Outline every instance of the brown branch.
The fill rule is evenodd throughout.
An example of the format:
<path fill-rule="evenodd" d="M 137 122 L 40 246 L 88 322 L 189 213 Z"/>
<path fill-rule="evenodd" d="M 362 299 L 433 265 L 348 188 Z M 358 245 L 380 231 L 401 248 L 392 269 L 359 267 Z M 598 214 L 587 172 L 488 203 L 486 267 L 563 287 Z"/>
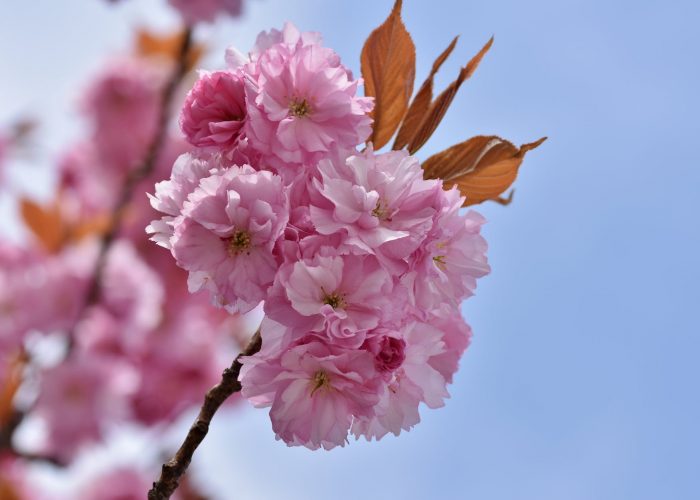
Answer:
<path fill-rule="evenodd" d="M 180 447 L 172 459 L 163 465 L 159 479 L 155 482 L 148 494 L 148 500 L 167 500 L 177 488 L 179 480 L 185 473 L 192 459 L 194 453 L 207 434 L 213 416 L 226 399 L 233 394 L 241 390 L 241 385 L 238 378 L 242 365 L 240 361 L 240 357 L 253 355 L 260 350 L 262 343 L 259 329 L 253 336 L 246 347 L 235 359 L 231 366 L 224 370 L 221 381 L 207 392 L 203 404 L 197 417 Z"/>
<path fill-rule="evenodd" d="M 112 244 L 121 232 L 125 210 L 133 195 L 134 190 L 139 181 L 150 175 L 153 171 L 167 136 L 168 123 L 170 119 L 172 102 L 176 88 L 185 76 L 189 68 L 189 55 L 192 44 L 192 27 L 187 27 L 183 34 L 175 70 L 163 90 L 157 129 L 141 164 L 130 172 L 121 189 L 108 229 L 101 239 L 99 252 L 93 273 L 81 311 L 76 317 L 80 318 L 82 312 L 99 301 L 101 284 L 106 264 L 107 254 Z M 68 352 L 71 352 L 75 342 L 74 328 L 68 333 Z"/>

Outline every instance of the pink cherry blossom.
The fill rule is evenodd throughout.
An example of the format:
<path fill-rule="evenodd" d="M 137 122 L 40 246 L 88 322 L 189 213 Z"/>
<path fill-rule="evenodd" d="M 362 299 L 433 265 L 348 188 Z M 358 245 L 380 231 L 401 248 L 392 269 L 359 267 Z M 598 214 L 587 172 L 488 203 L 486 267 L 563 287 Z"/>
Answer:
<path fill-rule="evenodd" d="M 43 373 L 40 394 L 36 408 L 37 413 L 46 421 L 48 432 L 47 452 L 55 455 L 64 460 L 71 460 L 83 445 L 101 439 L 103 432 L 103 424 L 107 416 L 115 418 L 118 413 L 117 405 L 119 400 L 110 373 L 111 366 L 106 362 L 109 358 L 102 358 L 82 356 L 47 370 Z"/>
<path fill-rule="evenodd" d="M 267 289 L 272 284 L 278 264 L 273 253 L 274 245 L 283 232 L 288 219 L 287 199 L 283 192 L 281 179 L 269 172 L 257 172 L 247 165 L 230 169 L 203 179 L 184 205 L 183 220 L 176 225 L 172 243 L 172 252 L 181 267 L 189 271 L 189 284 L 192 291 L 203 289 L 209 290 L 215 302 L 233 312 L 248 312 L 265 298 Z"/>
<path fill-rule="evenodd" d="M 235 331 L 234 318 L 220 310 L 212 310 L 210 305 L 203 306 L 193 301 L 172 312 L 161 327 L 150 332 L 141 347 L 141 351 L 134 356 L 139 370 L 139 382 L 137 388 L 129 397 L 130 406 L 136 419 L 148 425 L 164 421 L 169 422 L 180 416 L 182 412 L 201 402 L 202 395 L 218 381 L 224 368 L 229 365 L 234 352 L 231 347 L 227 351 L 223 336 L 224 332 Z M 161 348 L 165 344 L 169 345 L 167 349 Z"/>
<path fill-rule="evenodd" d="M 390 276 L 373 256 L 341 255 L 343 256 L 319 256 L 311 262 L 300 261 L 295 263 L 288 276 L 283 273 L 280 283 L 286 294 L 286 299 L 266 304 L 266 312 L 271 318 L 290 325 L 292 317 L 298 318 L 295 331 L 302 333 L 315 332 L 332 342 L 348 347 L 359 347 L 364 341 L 367 332 L 378 326 L 382 309 L 387 302 L 393 286 L 393 282 Z"/>
<path fill-rule="evenodd" d="M 433 312 L 442 305 L 449 304 L 448 310 L 458 306 L 462 300 L 473 294 L 476 287 L 476 280 L 486 275 L 490 270 L 486 256 L 487 244 L 480 231 L 485 219 L 475 211 L 470 211 L 463 215 L 459 213 L 463 200 L 456 189 L 440 192 L 440 206 L 429 234 L 421 246 L 412 257 L 412 270 L 402 280 L 412 291 L 417 309 L 424 312 Z"/>
<path fill-rule="evenodd" d="M 402 364 L 394 371 L 392 378 L 384 388 L 379 402 L 375 408 L 374 415 L 369 418 L 360 418 L 355 420 L 352 431 L 358 437 L 363 435 L 368 439 L 374 438 L 379 439 L 389 432 L 397 435 L 403 430 L 409 430 L 420 421 L 418 406 L 422 402 L 434 409 L 444 404 L 444 398 L 448 397 L 445 377 L 428 363 L 432 358 L 445 352 L 445 344 L 442 340 L 442 332 L 431 325 L 413 321 L 401 330 L 401 337 L 405 344 Z"/>
<path fill-rule="evenodd" d="M 170 179 L 159 182 L 155 185 L 155 195 L 148 194 L 152 208 L 166 215 L 159 220 L 155 220 L 145 229 L 151 236 L 151 240 L 166 248 L 171 248 L 171 240 L 174 229 L 175 219 L 180 217 L 184 203 L 189 195 L 198 187 L 201 179 L 220 170 L 220 162 L 215 158 L 201 158 L 188 152 L 178 157 L 173 166 Z"/>
<path fill-rule="evenodd" d="M 81 489 L 77 496 L 77 500 L 142 500 L 150 487 L 150 481 L 139 470 L 125 466 L 120 466 L 119 468 L 110 470 L 91 479 L 91 481 Z"/>
<path fill-rule="evenodd" d="M 213 22 L 220 13 L 236 17 L 241 15 L 243 0 L 168 0 L 171 6 L 178 10 L 185 20 L 187 22 L 191 24 L 199 22 Z"/>
<path fill-rule="evenodd" d="M 424 181 L 419 161 L 402 150 L 376 155 L 369 148 L 364 154 L 352 156 L 342 163 L 326 160 L 320 162 L 318 169 L 322 178 L 315 181 L 315 187 L 322 196 L 314 200 L 310 210 L 311 219 L 320 234 L 341 233 L 346 236 L 345 243 L 366 252 L 374 253 L 395 259 L 404 259 L 416 249 L 432 226 L 435 212 L 432 201 L 441 193 L 438 181 Z"/>
<path fill-rule="evenodd" d="M 84 104 L 85 114 L 92 120 L 94 140 L 103 165 L 123 171 L 130 171 L 142 160 L 157 128 L 162 85 L 167 77 L 164 69 L 142 59 L 131 58 L 115 60 L 98 76 L 87 91 Z"/>
<path fill-rule="evenodd" d="M 295 44 L 278 43 L 271 46 L 261 54 L 246 82 L 246 90 L 249 118 L 246 125 L 246 133 L 253 147 L 265 154 L 287 164 L 312 164 L 330 154 L 334 149 L 343 150 L 353 148 L 364 141 L 370 133 L 371 120 L 367 113 L 373 108 L 371 99 L 356 96 L 358 82 L 342 64 L 334 52 L 315 43 L 305 45 L 301 40 Z"/>
<path fill-rule="evenodd" d="M 237 145 L 246 117 L 246 107 L 244 85 L 241 74 L 227 71 L 201 72 L 199 79 L 188 95 L 183 106 L 180 117 L 180 126 L 187 139 L 192 145 L 213 152 L 227 152 L 231 150 Z"/>
<path fill-rule="evenodd" d="M 270 415 L 275 436 L 290 445 L 303 445 L 312 449 L 322 448 L 330 449 L 336 446 L 344 446 L 353 418 L 371 415 L 378 400 L 377 378 L 372 355 L 368 351 L 356 350 L 347 350 L 317 341 L 311 341 L 291 348 L 275 359 L 267 359 L 257 356 L 246 358 L 240 376 L 244 397 L 255 398 L 258 406 L 271 406 Z"/>

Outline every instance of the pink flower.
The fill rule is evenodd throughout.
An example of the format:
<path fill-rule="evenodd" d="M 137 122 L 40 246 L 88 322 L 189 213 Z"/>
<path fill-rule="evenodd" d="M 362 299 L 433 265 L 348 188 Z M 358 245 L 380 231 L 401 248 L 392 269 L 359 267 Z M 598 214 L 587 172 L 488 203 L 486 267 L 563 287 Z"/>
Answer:
<path fill-rule="evenodd" d="M 248 312 L 266 297 L 267 288 L 273 283 L 278 264 L 273 253 L 274 245 L 283 232 L 288 219 L 287 201 L 280 178 L 269 172 L 256 172 L 249 165 L 230 169 L 203 179 L 184 205 L 183 220 L 177 224 L 172 241 L 172 252 L 179 265 L 190 272 L 189 279 L 190 291 L 208 289 L 217 304 L 224 306 L 231 312 Z"/>
<path fill-rule="evenodd" d="M 162 86 L 166 75 L 163 69 L 143 60 L 135 59 L 116 60 L 94 81 L 88 90 L 85 102 L 85 112 L 92 121 L 94 128 L 94 139 L 103 165 L 122 171 L 128 171 L 135 167 L 143 158 L 157 129 Z"/>
<path fill-rule="evenodd" d="M 102 435 L 104 422 L 108 416 L 116 417 L 119 398 L 115 392 L 114 381 L 106 358 L 99 359 L 94 356 L 73 356 L 69 362 L 63 363 L 44 372 L 36 411 L 47 422 L 48 436 L 47 451 L 69 462 L 84 444 L 99 440 Z"/>
<path fill-rule="evenodd" d="M 134 356 L 134 363 L 138 370 L 139 382 L 137 389 L 128 399 L 135 418 L 140 422 L 150 425 L 160 422 L 171 422 L 193 406 L 201 404 L 202 395 L 219 380 L 222 370 L 229 365 L 234 354 L 233 346 L 227 346 L 225 341 L 230 333 L 236 331 L 235 319 L 221 310 L 213 310 L 209 304 L 201 305 L 191 300 L 176 311 L 172 311 L 160 327 L 150 332 L 143 343 L 141 352 Z"/>
<path fill-rule="evenodd" d="M 217 16 L 221 13 L 236 17 L 241 15 L 243 0 L 168 0 L 171 6 L 178 10 L 187 23 L 193 24 L 199 22 L 213 22 Z"/>
<path fill-rule="evenodd" d="M 80 215 L 86 217 L 92 217 L 112 210 L 117 200 L 118 190 L 114 188 L 124 182 L 124 172 L 104 167 L 104 161 L 94 143 L 86 141 L 77 143 L 68 149 L 62 156 L 58 164 L 59 172 L 59 183 L 61 191 L 67 195 L 64 199 L 69 203 L 76 203 L 75 211 Z"/>
<path fill-rule="evenodd" d="M 217 71 L 212 73 L 202 72 L 197 82 L 188 95 L 183 106 L 180 117 L 180 126 L 188 141 L 193 145 L 211 152 L 228 152 L 236 146 L 246 118 L 246 108 L 244 86 L 241 74 L 225 71 Z"/>
<path fill-rule="evenodd" d="M 300 40 L 295 44 L 276 43 L 261 54 L 247 80 L 246 89 L 249 116 L 245 131 L 253 147 L 265 154 L 288 164 L 312 164 L 337 150 L 353 148 L 364 141 L 371 131 L 371 120 L 367 113 L 373 108 L 371 99 L 356 96 L 358 83 L 341 63 L 336 53 L 315 43 L 305 44 Z"/>
<path fill-rule="evenodd" d="M 442 341 L 445 343 L 445 352 L 432 356 L 429 360 L 429 364 L 443 376 L 447 383 L 452 383 L 453 379 L 453 375 L 457 372 L 460 358 L 469 345 L 471 340 L 472 334 L 471 328 L 466 322 L 458 310 L 453 310 L 452 313 L 445 318 L 436 318 L 432 323 L 435 327 L 443 333 Z"/>
<path fill-rule="evenodd" d="M 419 245 L 432 226 L 435 210 L 433 201 L 441 192 L 438 181 L 424 181 L 419 161 L 402 150 L 376 155 L 369 149 L 363 154 L 352 156 L 342 163 L 326 160 L 320 162 L 318 168 L 322 178 L 315 180 L 315 187 L 322 196 L 314 199 L 310 208 L 311 219 L 319 233 L 327 235 L 338 233 L 346 235 L 345 243 L 363 251 L 398 260 L 406 259 Z M 393 272 L 400 272 L 406 265 L 400 265 Z M 390 264 L 396 266 L 396 262 Z"/>
<path fill-rule="evenodd" d="M 129 467 L 120 467 L 100 475 L 91 479 L 90 483 L 83 487 L 83 488 L 77 496 L 78 500 L 142 500 L 150 487 L 150 481 L 139 471 Z"/>
<path fill-rule="evenodd" d="M 490 270 L 486 256 L 487 244 L 480 231 L 485 219 L 475 211 L 470 211 L 463 215 L 459 213 L 463 200 L 456 189 L 440 192 L 440 205 L 430 232 L 421 246 L 412 257 L 412 270 L 403 278 L 403 282 L 412 292 L 417 309 L 426 313 L 437 313 L 438 308 L 447 305 L 448 311 L 459 306 L 462 300 L 472 295 L 476 287 L 476 280 L 486 275 Z"/>
<path fill-rule="evenodd" d="M 295 326 L 294 332 L 304 335 L 309 332 L 315 332 L 324 337 L 330 342 L 347 347 L 359 347 L 364 341 L 367 332 L 377 326 L 381 317 L 381 311 L 387 302 L 393 286 L 392 279 L 373 256 L 342 255 L 338 256 L 319 256 L 312 261 L 295 262 L 289 274 L 281 273 L 280 285 L 286 292 L 286 300 L 266 302 L 266 313 L 273 319 L 281 323 Z"/>
<path fill-rule="evenodd" d="M 369 441 L 373 438 L 379 439 L 389 432 L 397 435 L 403 430 L 409 430 L 420 421 L 418 407 L 421 401 L 433 409 L 444 405 L 443 399 L 449 396 L 446 390 L 446 382 L 441 373 L 430 365 L 429 360 L 445 352 L 445 344 L 442 340 L 442 333 L 436 328 L 425 323 L 411 322 L 401 330 L 401 337 L 405 343 L 404 358 L 400 366 L 395 369 L 391 379 L 385 387 L 380 400 L 374 410 L 374 415 L 368 418 L 360 418 L 355 420 L 352 431 L 358 438 L 363 434 Z"/>
<path fill-rule="evenodd" d="M 166 248 L 171 248 L 171 240 L 177 218 L 181 216 L 183 205 L 187 198 L 197 187 L 202 179 L 213 173 L 220 171 L 221 166 L 216 157 L 203 159 L 188 152 L 179 156 L 172 168 L 171 176 L 169 180 L 158 182 L 155 186 L 155 195 L 148 194 L 152 208 L 166 215 L 159 220 L 155 220 L 146 228 L 146 232 L 151 235 L 151 240 Z"/>
<path fill-rule="evenodd" d="M 353 418 L 370 416 L 378 399 L 378 388 L 373 356 L 365 350 L 348 350 L 331 346 L 318 341 L 312 341 L 291 348 L 274 359 L 265 359 L 259 356 L 245 358 L 240 378 L 244 397 L 256 399 L 258 406 L 271 406 L 270 415 L 275 435 L 290 445 L 302 445 L 312 449 L 330 449 L 338 445 L 344 446 Z"/>

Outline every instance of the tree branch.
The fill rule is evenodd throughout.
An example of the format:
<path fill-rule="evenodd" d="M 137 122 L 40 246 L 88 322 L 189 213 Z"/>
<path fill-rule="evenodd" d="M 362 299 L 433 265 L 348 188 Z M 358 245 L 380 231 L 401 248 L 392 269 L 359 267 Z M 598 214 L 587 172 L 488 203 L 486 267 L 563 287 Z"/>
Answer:
<path fill-rule="evenodd" d="M 192 27 L 187 27 L 183 34 L 174 72 L 163 89 L 156 132 L 141 164 L 130 172 L 121 189 L 108 229 L 101 239 L 99 253 L 85 299 L 78 318 L 82 315 L 83 311 L 99 301 L 101 285 L 109 249 L 121 231 L 125 210 L 132 197 L 137 183 L 152 173 L 167 136 L 168 123 L 170 118 L 172 102 L 175 90 L 186 74 L 188 70 L 189 55 L 192 44 Z M 68 333 L 68 354 L 72 351 L 75 341 L 74 328 Z"/>
<path fill-rule="evenodd" d="M 207 392 L 203 404 L 197 417 L 180 447 L 172 459 L 163 465 L 159 479 L 155 482 L 148 494 L 148 500 L 168 500 L 178 486 L 179 480 L 185 473 L 192 459 L 194 453 L 207 434 L 213 416 L 226 399 L 233 394 L 241 390 L 241 385 L 238 378 L 242 365 L 240 357 L 253 355 L 260 350 L 262 343 L 259 329 L 253 336 L 246 347 L 235 359 L 231 366 L 223 371 L 221 381 Z"/>

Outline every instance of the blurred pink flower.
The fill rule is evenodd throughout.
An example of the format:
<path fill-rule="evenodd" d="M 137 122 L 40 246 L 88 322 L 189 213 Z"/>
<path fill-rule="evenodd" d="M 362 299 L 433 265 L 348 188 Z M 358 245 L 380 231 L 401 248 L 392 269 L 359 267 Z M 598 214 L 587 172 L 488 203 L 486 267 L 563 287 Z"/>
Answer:
<path fill-rule="evenodd" d="M 243 0 L 168 0 L 171 6 L 178 10 L 187 23 L 193 24 L 199 22 L 213 22 L 218 14 L 224 14 L 235 17 L 240 16 L 242 12 L 242 8 Z"/>
<path fill-rule="evenodd" d="M 89 483 L 81 489 L 77 496 L 77 500 L 143 500 L 151 485 L 150 478 L 147 479 L 142 472 L 134 468 L 122 466 L 118 468 L 99 475 L 91 479 Z"/>
<path fill-rule="evenodd" d="M 36 412 L 46 421 L 48 432 L 48 440 L 45 451 L 69 462 L 85 444 L 100 440 L 103 434 L 103 426 L 107 420 L 116 418 L 120 401 L 114 384 L 116 380 L 110 371 L 113 367 L 109 362 L 110 358 L 99 358 L 95 356 L 73 356 L 70 361 L 58 365 L 43 372 L 39 396 L 36 406 Z"/>
<path fill-rule="evenodd" d="M 102 165 L 121 171 L 130 171 L 142 161 L 155 133 L 158 124 L 161 90 L 167 74 L 166 67 L 157 66 L 153 62 L 134 58 L 128 58 L 114 61 L 96 77 L 88 89 L 84 103 L 84 111 L 92 123 L 94 140 Z"/>

